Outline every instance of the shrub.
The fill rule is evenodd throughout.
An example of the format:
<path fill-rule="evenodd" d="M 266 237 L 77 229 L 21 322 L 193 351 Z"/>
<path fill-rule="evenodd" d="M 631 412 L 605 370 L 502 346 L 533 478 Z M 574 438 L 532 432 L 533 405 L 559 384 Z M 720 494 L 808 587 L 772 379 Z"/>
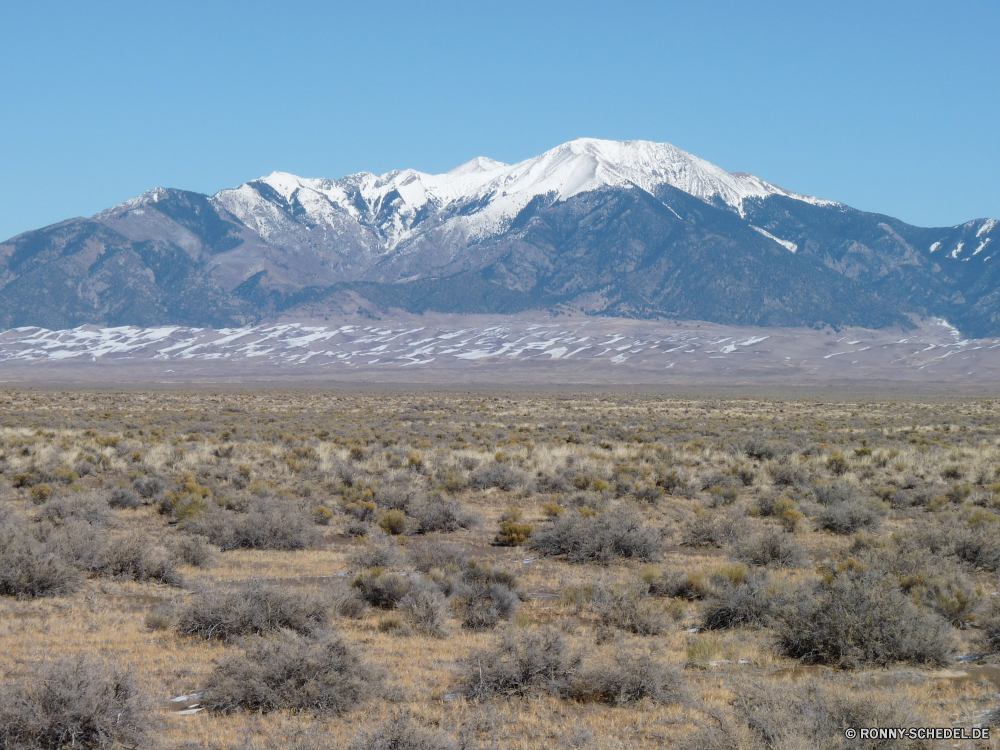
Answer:
<path fill-rule="evenodd" d="M 463 627 L 474 630 L 490 629 L 502 622 L 510 620 L 518 610 L 520 601 L 517 595 L 506 584 L 493 582 L 474 582 L 464 584 L 455 591 L 461 613 Z"/>
<path fill-rule="evenodd" d="M 775 458 L 777 454 L 776 449 L 760 437 L 751 437 L 743 441 L 740 446 L 740 450 L 753 460 L 761 461 Z"/>
<path fill-rule="evenodd" d="M 324 526 L 328 526 L 334 516 L 333 512 L 323 505 L 313 506 L 311 511 L 313 522 L 318 525 Z"/>
<path fill-rule="evenodd" d="M 476 516 L 465 510 L 458 501 L 440 496 L 433 496 L 429 501 L 414 505 L 412 512 L 417 521 L 416 533 L 423 534 L 434 531 L 455 531 L 461 528 L 469 528 L 475 524 Z"/>
<path fill-rule="evenodd" d="M 703 609 L 704 627 L 711 630 L 741 627 L 759 628 L 766 625 L 773 610 L 773 602 L 774 592 L 769 590 L 766 575 L 748 575 L 738 584 L 728 582 L 713 589 L 706 601 Z"/>
<path fill-rule="evenodd" d="M 845 474 L 850 468 L 848 461 L 842 454 L 836 454 L 827 459 L 826 464 L 827 469 L 832 473 L 838 476 Z"/>
<path fill-rule="evenodd" d="M 347 514 L 358 521 L 367 522 L 372 522 L 376 520 L 377 511 L 377 507 L 374 502 L 361 500 L 361 501 L 346 503 L 343 508 Z"/>
<path fill-rule="evenodd" d="M 97 571 L 102 575 L 138 581 L 157 581 L 168 585 L 177 586 L 182 585 L 182 577 L 176 572 L 174 560 L 162 549 L 150 547 L 147 539 L 140 533 L 136 532 L 112 539 L 105 548 L 102 561 Z"/>
<path fill-rule="evenodd" d="M 512 506 L 500 517 L 500 529 L 493 542 L 500 546 L 519 546 L 525 543 L 531 535 L 534 528 L 532 524 L 522 523 L 522 512 L 520 508 Z"/>
<path fill-rule="evenodd" d="M 351 585 L 357 592 L 361 599 L 370 605 L 382 609 L 393 609 L 410 589 L 410 583 L 405 577 L 398 574 L 387 574 L 382 568 L 374 567 L 357 574 Z"/>
<path fill-rule="evenodd" d="M 104 564 L 104 556 L 107 545 L 107 535 L 103 528 L 75 518 L 71 518 L 60 525 L 50 529 L 45 534 L 44 540 L 46 548 L 67 563 L 79 569 L 94 572 L 98 571 Z"/>
<path fill-rule="evenodd" d="M 566 555 L 571 562 L 589 562 L 608 563 L 621 557 L 649 562 L 658 556 L 660 538 L 658 533 L 646 527 L 638 510 L 620 505 L 602 514 L 586 516 L 578 511 L 566 513 L 554 520 L 550 526 L 535 532 L 531 540 L 531 547 L 547 555 Z"/>
<path fill-rule="evenodd" d="M 666 614 L 659 602 L 648 598 L 646 594 L 647 588 L 636 582 L 625 586 L 599 587 L 595 589 L 591 598 L 591 607 L 600 619 L 601 624 L 606 627 L 611 627 L 639 635 L 661 635 L 666 629 Z"/>
<path fill-rule="evenodd" d="M 739 748 L 758 750 L 777 748 L 823 748 L 827 750 L 889 750 L 893 748 L 924 748 L 929 746 L 924 740 L 892 739 L 848 739 L 843 736 L 845 727 L 895 727 L 918 726 L 921 720 L 915 706 L 886 689 L 842 691 L 822 687 L 814 683 L 791 683 L 772 680 L 742 680 L 736 683 L 735 697 L 727 711 L 708 711 L 708 721 L 678 744 L 679 750 L 733 750 Z"/>
<path fill-rule="evenodd" d="M 411 515 L 414 508 L 422 504 L 423 500 L 420 490 L 412 486 L 396 484 L 390 484 L 379 488 L 375 495 L 375 499 L 378 505 L 388 510 L 398 510 Z"/>
<path fill-rule="evenodd" d="M 456 545 L 433 542 L 422 544 L 411 543 L 408 556 L 415 569 L 426 573 L 435 568 L 442 569 L 452 568 L 457 569 L 467 561 L 464 551 Z"/>
<path fill-rule="evenodd" d="M 142 505 L 140 498 L 133 492 L 127 488 L 118 488 L 113 491 L 110 496 L 108 502 L 109 506 L 113 508 L 124 509 L 136 509 Z"/>
<path fill-rule="evenodd" d="M 194 567 L 209 568 L 214 565 L 217 555 L 217 550 L 202 537 L 187 535 L 183 535 L 173 545 L 174 556 L 183 563 Z"/>
<path fill-rule="evenodd" d="M 511 466 L 507 463 L 494 462 L 481 467 L 472 474 L 470 481 L 471 486 L 480 490 L 492 488 L 498 488 L 505 491 L 511 491 L 523 486 L 527 483 L 527 474 Z"/>
<path fill-rule="evenodd" d="M 650 585 L 650 594 L 657 596 L 677 597 L 691 601 L 704 599 L 709 594 L 709 585 L 705 575 L 695 572 L 684 573 L 675 571 L 659 577 Z"/>
<path fill-rule="evenodd" d="M 573 678 L 581 663 L 581 657 L 570 652 L 563 636 L 559 631 L 550 628 L 538 631 L 508 630 L 503 632 L 492 647 L 473 652 L 463 663 L 462 689 L 466 696 L 474 700 L 542 694 L 565 696 L 571 693 Z"/>
<path fill-rule="evenodd" d="M 811 663 L 827 664 L 842 668 L 885 666 L 897 662 L 921 664 L 944 664 L 951 650 L 950 628 L 938 615 L 919 608 L 888 578 L 872 570 L 853 570 L 849 568 L 827 580 L 800 588 L 790 602 L 776 615 L 778 642 L 786 655 Z"/>
<path fill-rule="evenodd" d="M 832 505 L 844 502 L 853 501 L 857 499 L 857 492 L 853 486 L 844 482 L 836 481 L 831 484 L 818 484 L 814 486 L 813 491 L 814 497 L 817 502 L 822 505 Z"/>
<path fill-rule="evenodd" d="M 80 577 L 78 571 L 33 539 L 24 526 L 7 520 L 0 522 L 0 595 L 27 598 L 59 595 L 71 592 L 79 585 Z"/>
<path fill-rule="evenodd" d="M 378 524 L 382 531 L 391 535 L 399 535 L 404 533 L 406 529 L 406 516 L 401 510 L 391 510 L 384 513 L 379 519 Z"/>
<path fill-rule="evenodd" d="M 400 555 L 398 547 L 394 539 L 386 534 L 376 533 L 368 536 L 363 545 L 349 555 L 349 562 L 354 569 L 375 568 L 392 568 L 398 566 L 400 559 Z"/>
<path fill-rule="evenodd" d="M 284 629 L 303 634 L 311 634 L 325 625 L 329 617 L 328 607 L 319 600 L 299 593 L 273 587 L 258 580 L 250 580 L 235 590 L 221 596 L 201 594 L 181 615 L 177 627 L 181 634 L 198 636 L 205 639 L 231 640 L 248 635 L 260 635 Z"/>
<path fill-rule="evenodd" d="M 19 683 L 13 682 L 0 686 L 0 746 L 8 750 L 62 750 L 69 747 L 89 749 L 128 747 L 148 747 L 149 707 L 130 669 L 85 658 L 59 659 L 41 667 L 37 675 Z"/>
<path fill-rule="evenodd" d="M 49 484 L 45 483 L 40 483 L 33 486 L 29 491 L 29 496 L 35 504 L 41 504 L 47 501 L 52 496 L 53 490 Z"/>
<path fill-rule="evenodd" d="M 47 521 L 53 525 L 57 525 L 71 521 L 77 521 L 100 527 L 108 525 L 111 519 L 111 514 L 106 504 L 95 500 L 91 497 L 76 499 L 58 498 L 45 503 L 39 511 L 37 519 L 41 521 Z"/>
<path fill-rule="evenodd" d="M 712 507 L 722 507 L 734 504 L 738 499 L 739 493 L 736 487 L 732 486 L 720 486 L 716 485 L 709 488 Z"/>
<path fill-rule="evenodd" d="M 613 705 L 631 705 L 647 699 L 666 704 L 678 702 L 681 698 L 683 681 L 680 670 L 674 667 L 669 667 L 656 660 L 649 653 L 637 653 L 618 646 L 612 658 L 603 660 L 582 670 L 573 681 L 572 696 L 578 700 L 606 703 Z"/>
<path fill-rule="evenodd" d="M 277 710 L 304 711 L 326 715 L 338 715 L 351 710 L 381 692 L 382 675 L 364 662 L 336 636 L 317 642 L 290 634 L 284 634 L 274 641 L 259 641 L 252 644 L 244 654 L 227 658 L 214 670 L 205 686 L 201 702 L 208 711 L 225 714 L 240 711 L 266 713 Z"/>
<path fill-rule="evenodd" d="M 133 480 L 132 486 L 137 494 L 144 499 L 149 500 L 154 498 L 163 491 L 163 483 L 159 478 L 150 476 L 140 476 Z"/>
<path fill-rule="evenodd" d="M 159 631 L 168 630 L 173 626 L 174 622 L 173 610 L 169 607 L 156 607 L 147 612 L 144 621 L 146 628 L 152 631 Z"/>
<path fill-rule="evenodd" d="M 774 484 L 780 487 L 793 487 L 802 486 L 808 483 L 809 479 L 808 475 L 803 469 L 782 464 L 768 466 L 768 472 L 771 476 Z"/>
<path fill-rule="evenodd" d="M 390 721 L 377 728 L 363 731 L 356 737 L 350 746 L 350 750 L 459 750 L 459 745 L 444 733 L 414 725 L 408 714 Z"/>
<path fill-rule="evenodd" d="M 706 546 L 719 547 L 731 543 L 745 534 L 747 530 L 747 523 L 746 518 L 735 513 L 730 513 L 722 517 L 702 512 L 688 525 L 682 544 L 689 546 Z"/>
<path fill-rule="evenodd" d="M 443 594 L 435 587 L 422 582 L 413 585 L 398 603 L 397 609 L 411 626 L 419 633 L 442 639 L 446 635 L 447 602 Z"/>
<path fill-rule="evenodd" d="M 382 633 L 395 633 L 399 635 L 411 635 L 410 629 L 401 616 L 395 612 L 391 612 L 379 618 L 376 626 L 378 631 Z"/>
<path fill-rule="evenodd" d="M 981 629 L 981 639 L 986 649 L 991 653 L 995 653 L 1000 652 L 1000 601 L 993 599 L 980 621 Z"/>
<path fill-rule="evenodd" d="M 850 534 L 862 529 L 874 529 L 878 527 L 886 514 L 886 507 L 878 501 L 857 498 L 852 500 L 832 503 L 822 508 L 815 518 L 819 528 L 842 534 Z"/>
<path fill-rule="evenodd" d="M 995 532 L 984 527 L 974 528 L 965 527 L 958 530 L 955 534 L 952 542 L 954 554 L 963 562 L 975 568 L 988 571 L 994 571 L 1000 568 L 1000 540 Z"/>
<path fill-rule="evenodd" d="M 982 590 L 973 588 L 967 581 L 959 579 L 944 581 L 939 580 L 931 582 L 921 589 L 921 597 L 924 602 L 953 626 L 959 628 L 964 628 L 975 619 L 975 615 L 982 601 Z"/>
<path fill-rule="evenodd" d="M 366 536 L 371 533 L 372 527 L 365 522 L 351 518 L 344 527 L 344 533 L 345 535 L 357 538 Z"/>
<path fill-rule="evenodd" d="M 765 566 L 773 564 L 780 567 L 800 567 L 805 563 L 806 557 L 797 541 L 790 534 L 774 530 L 762 532 L 737 541 L 734 547 L 734 554 L 737 559 L 749 565 L 760 566 Z"/>
<path fill-rule="evenodd" d="M 287 507 L 274 500 L 256 499 L 243 514 L 221 508 L 208 506 L 203 514 L 183 519 L 182 527 L 188 532 L 204 536 L 223 551 L 234 549 L 266 549 L 290 551 L 318 547 L 322 541 L 322 535 L 308 515 L 300 510 Z"/>

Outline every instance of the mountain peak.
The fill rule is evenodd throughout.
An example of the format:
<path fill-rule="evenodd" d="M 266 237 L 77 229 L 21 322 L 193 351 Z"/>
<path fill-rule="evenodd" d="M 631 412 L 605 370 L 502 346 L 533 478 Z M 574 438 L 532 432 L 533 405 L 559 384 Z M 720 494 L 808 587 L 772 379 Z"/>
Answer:
<path fill-rule="evenodd" d="M 448 171 L 444 174 L 455 176 L 488 172 L 509 166 L 507 164 L 485 157 L 476 157 Z"/>

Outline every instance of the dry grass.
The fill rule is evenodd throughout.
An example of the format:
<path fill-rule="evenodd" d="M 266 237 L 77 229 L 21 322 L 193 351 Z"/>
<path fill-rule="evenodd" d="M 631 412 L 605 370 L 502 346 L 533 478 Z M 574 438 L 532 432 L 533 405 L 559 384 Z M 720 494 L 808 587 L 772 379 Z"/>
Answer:
<path fill-rule="evenodd" d="M 48 502 L 92 502 L 106 506 L 110 536 L 141 534 L 151 548 L 171 549 L 217 507 L 236 515 L 261 507 L 299 524 L 323 517 L 314 547 L 298 550 L 234 549 L 218 553 L 211 567 L 178 566 L 183 588 L 87 573 L 73 594 L 35 599 L 0 598 L 0 681 L 11 683 L 33 676 L 43 660 L 99 654 L 131 665 L 140 687 L 156 700 L 155 738 L 163 748 L 348 747 L 358 736 L 408 716 L 413 727 L 430 727 L 467 746 L 655 748 L 697 737 L 712 715 L 731 716 L 744 680 L 821 686 L 830 695 L 850 696 L 865 688 L 914 707 L 922 725 L 971 724 L 995 705 L 1000 672 L 992 657 L 944 669 L 897 664 L 887 670 L 804 668 L 783 654 L 772 627 L 760 625 L 699 632 L 705 600 L 665 597 L 654 582 L 685 578 L 688 591 L 719 591 L 736 558 L 759 560 L 723 538 L 717 547 L 683 545 L 700 517 L 713 529 L 736 518 L 753 535 L 789 535 L 802 557 L 766 566 L 769 597 L 867 566 L 917 597 L 959 574 L 987 598 L 997 587 L 987 548 L 973 564 L 950 557 L 949 541 L 970 531 L 1000 529 L 1000 408 L 987 401 L 834 403 L 615 396 L 380 395 L 279 392 L 58 392 L 0 391 L 0 523 L 13 516 L 44 545 L 46 529 L 61 523 L 32 488 L 48 485 Z M 216 667 L 242 647 L 146 627 L 150 611 L 175 620 L 199 595 L 222 595 L 250 579 L 322 599 L 332 606 L 328 626 L 370 666 L 385 673 L 387 692 L 336 718 L 298 712 L 177 715 L 167 698 L 199 691 Z M 426 581 L 451 596 L 445 624 L 433 634 L 385 625 L 386 611 L 369 608 L 350 618 L 338 604 L 350 597 L 359 541 L 345 533 L 357 519 L 348 506 L 359 502 L 406 515 L 396 572 L 415 577 L 407 553 L 444 541 L 493 570 L 514 573 L 521 602 L 513 621 L 482 631 L 461 628 L 461 570 L 433 569 Z M 489 649 L 503 632 L 540 632 L 555 627 L 584 665 L 611 663 L 622 654 L 653 654 L 659 663 L 680 666 L 683 699 L 622 706 L 548 695 L 473 701 L 460 696 L 465 659 Z M 553 506 L 583 519 L 627 506 L 656 541 L 656 555 L 544 556 L 527 536 L 522 546 L 496 546 L 497 529 L 513 505 L 532 536 L 552 528 Z M 882 525 L 849 535 L 823 530 L 817 520 L 830 502 L 815 485 L 838 482 L 883 510 Z M 418 513 L 451 501 L 474 523 L 421 534 Z M 149 477 L 163 484 L 139 509 L 107 506 L 115 488 L 152 486 Z M 974 625 L 951 631 L 959 654 L 981 650 Z M 922 566 L 912 581 L 896 569 L 913 558 Z M 928 540 L 909 558 L 903 541 Z M 629 612 L 612 611 L 627 590 Z M 637 613 L 657 627 L 635 626 Z"/>

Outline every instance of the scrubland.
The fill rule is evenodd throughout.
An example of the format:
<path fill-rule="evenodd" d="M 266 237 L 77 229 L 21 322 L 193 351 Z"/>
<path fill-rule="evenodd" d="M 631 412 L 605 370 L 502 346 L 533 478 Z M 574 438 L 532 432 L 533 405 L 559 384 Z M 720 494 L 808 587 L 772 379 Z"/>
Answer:
<path fill-rule="evenodd" d="M 936 747 L 931 741 L 844 739 L 846 727 L 986 727 L 1000 720 L 1000 603 L 996 578 L 1000 560 L 1000 405 L 984 399 L 833 401 L 620 395 L 533 395 L 281 391 L 0 391 L 0 748 L 318 749 L 529 748 L 762 748 Z M 939 746 L 997 747 L 998 741 L 948 741 Z"/>

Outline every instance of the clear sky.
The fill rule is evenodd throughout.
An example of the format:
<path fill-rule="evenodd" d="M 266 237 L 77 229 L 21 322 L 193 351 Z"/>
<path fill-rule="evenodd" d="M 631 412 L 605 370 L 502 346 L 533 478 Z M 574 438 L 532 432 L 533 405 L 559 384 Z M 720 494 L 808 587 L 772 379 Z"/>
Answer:
<path fill-rule="evenodd" d="M 158 185 L 211 193 L 277 170 L 314 178 L 406 168 L 439 173 L 480 154 L 513 164 L 578 136 L 666 141 L 732 171 L 748 171 L 783 187 L 929 226 L 948 225 L 979 217 L 1000 217 L 1000 1 L 983 2 L 626 2 L 295 2 L 40 2 L 5 2 L 0 13 L 0 238 L 106 208 Z"/>

